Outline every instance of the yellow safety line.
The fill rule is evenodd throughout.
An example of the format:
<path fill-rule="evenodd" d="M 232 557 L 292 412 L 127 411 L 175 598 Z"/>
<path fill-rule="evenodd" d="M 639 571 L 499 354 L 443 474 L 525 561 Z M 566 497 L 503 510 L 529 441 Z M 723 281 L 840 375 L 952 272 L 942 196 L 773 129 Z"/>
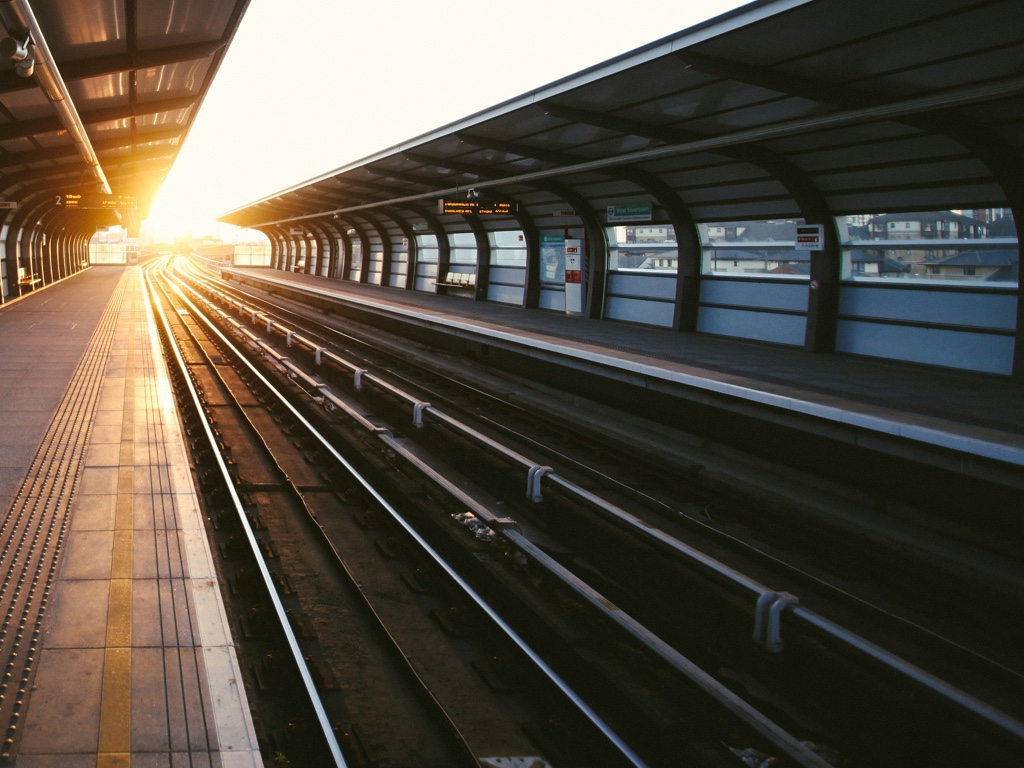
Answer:
<path fill-rule="evenodd" d="M 133 351 L 130 345 L 127 362 L 125 401 L 123 411 L 109 590 L 103 677 L 101 698 L 97 768 L 131 768 L 131 685 L 132 663 L 132 589 L 134 510 L 134 400 Z"/>
<path fill-rule="evenodd" d="M 100 713 L 100 723 L 97 767 L 130 766 L 130 725 L 132 642 L 131 626 L 132 606 L 132 582 L 131 578 L 132 530 L 115 530 L 114 536 L 112 570 L 109 590 L 106 639 Z"/>

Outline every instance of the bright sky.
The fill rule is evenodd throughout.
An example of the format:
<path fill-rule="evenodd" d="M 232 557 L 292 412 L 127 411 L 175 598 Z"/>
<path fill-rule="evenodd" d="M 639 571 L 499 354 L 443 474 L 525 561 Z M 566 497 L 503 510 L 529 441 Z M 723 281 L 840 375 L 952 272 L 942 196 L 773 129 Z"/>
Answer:
<path fill-rule="evenodd" d="M 718 15 L 743 3 L 732 0 L 636 0 L 607 4 L 586 0 L 514 0 L 505 3 L 427 2 L 420 0 L 288 0 L 252 0 L 173 168 L 157 198 L 145 229 L 162 240 L 189 231 L 231 239 L 231 229 L 215 223 L 216 216 L 370 155 Z"/>

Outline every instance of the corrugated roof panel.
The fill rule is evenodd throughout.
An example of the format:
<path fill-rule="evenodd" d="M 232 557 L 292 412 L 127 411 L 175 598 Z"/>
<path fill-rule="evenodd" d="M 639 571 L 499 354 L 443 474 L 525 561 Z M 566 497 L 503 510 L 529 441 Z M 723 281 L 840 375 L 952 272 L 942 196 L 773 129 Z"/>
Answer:
<path fill-rule="evenodd" d="M 640 104 L 663 98 L 668 87 L 683 100 L 687 99 L 686 93 L 714 85 L 716 78 L 688 68 L 684 62 L 673 56 L 667 56 L 643 64 L 633 69 L 595 80 L 560 94 L 553 100 L 560 105 L 581 109 L 613 110 L 624 104 L 629 105 Z"/>
<path fill-rule="evenodd" d="M 895 190 L 905 187 L 919 187 L 923 185 L 931 185 L 951 178 L 964 179 L 987 179 L 989 175 L 988 169 L 977 158 L 967 157 L 944 162 L 940 161 L 927 162 L 921 161 L 895 165 L 891 167 L 878 166 L 867 169 L 857 169 L 833 173 L 821 173 L 814 175 L 814 181 L 825 194 L 850 190 L 865 189 L 883 187 Z M 949 207 L 955 207 L 959 203 L 952 202 Z"/>
<path fill-rule="evenodd" d="M 959 184 L 951 182 L 941 188 L 931 187 L 916 189 L 875 188 L 827 196 L 828 203 L 834 211 L 842 213 L 877 213 L 881 211 L 904 211 L 937 210 L 952 208 L 1001 207 L 1005 196 L 1000 187 L 993 183 L 971 183 Z"/>
<path fill-rule="evenodd" d="M 32 141 L 41 148 L 45 149 L 59 147 L 66 147 L 71 146 L 72 142 L 66 131 L 62 129 L 33 134 Z"/>
<path fill-rule="evenodd" d="M 131 119 L 125 118 L 95 123 L 89 123 L 88 130 L 90 136 L 94 141 L 107 140 L 115 137 L 126 136 L 130 135 L 131 125 Z"/>
<path fill-rule="evenodd" d="M 30 151 L 36 148 L 35 142 L 26 137 L 17 137 L 0 141 L 0 151 L 9 155 L 13 155 L 16 157 L 9 157 L 5 160 L 13 165 L 18 162 L 16 155 Z"/>
<path fill-rule="evenodd" d="M 48 45 L 58 64 L 85 58 L 123 53 L 128 51 L 127 26 L 124 0 L 61 0 L 57 2 L 32 2 L 32 9 L 45 36 Z"/>
<path fill-rule="evenodd" d="M 189 108 L 185 109 L 169 110 L 153 114 L 146 115 L 135 118 L 137 125 L 141 127 L 145 127 L 156 126 L 160 127 L 185 126 L 190 121 L 193 110 Z"/>
<path fill-rule="evenodd" d="M 142 104 L 163 99 L 195 95 L 201 92 L 211 64 L 211 60 L 203 58 L 180 62 L 163 66 L 140 69 L 137 74 L 137 86 L 138 102 Z"/>
<path fill-rule="evenodd" d="M 128 103 L 130 94 L 129 77 L 127 72 L 114 72 L 106 75 L 75 80 L 67 83 L 68 89 L 75 103 L 89 105 L 89 110 L 93 111 Z"/>
<path fill-rule="evenodd" d="M 138 47 L 142 50 L 186 43 L 191 43 L 224 38 L 228 30 L 232 15 L 237 11 L 237 0 L 176 0 L 170 3 L 141 3 L 137 13 L 137 29 Z"/>
<path fill-rule="evenodd" d="M 964 0 L 902 0 L 897 6 L 889 0 L 856 0 L 856 2 L 813 2 L 780 12 L 758 22 L 701 42 L 696 46 L 702 53 L 731 59 L 739 57 L 760 67 L 803 58 L 818 52 L 837 50 L 854 42 L 867 41 L 879 36 L 886 36 L 897 30 L 912 30 L 925 20 L 965 6 Z M 836 70 L 827 70 L 829 79 L 850 79 L 864 65 L 847 50 L 835 57 Z"/>
<path fill-rule="evenodd" d="M 0 106 L 9 112 L 16 122 L 46 117 L 56 117 L 56 111 L 40 88 L 28 89 L 16 90 L 0 93 Z"/>

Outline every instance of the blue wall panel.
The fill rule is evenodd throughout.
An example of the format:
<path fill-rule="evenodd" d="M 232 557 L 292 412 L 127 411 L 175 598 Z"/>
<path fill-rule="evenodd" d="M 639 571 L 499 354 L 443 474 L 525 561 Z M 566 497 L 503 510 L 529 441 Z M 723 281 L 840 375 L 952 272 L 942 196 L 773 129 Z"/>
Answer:
<path fill-rule="evenodd" d="M 526 270 L 521 268 L 512 268 L 491 266 L 489 279 L 491 283 L 500 283 L 508 285 L 516 285 L 521 286 L 525 284 Z"/>
<path fill-rule="evenodd" d="M 672 274 L 659 275 L 616 272 L 610 272 L 608 276 L 608 294 L 632 296 L 639 298 L 650 297 L 670 300 L 674 299 L 676 287 L 676 276 Z"/>
<path fill-rule="evenodd" d="M 565 298 L 564 289 L 553 290 L 542 286 L 539 297 L 538 304 L 539 308 L 561 311 L 565 312 Z"/>
<path fill-rule="evenodd" d="M 672 327 L 674 304 L 666 302 L 657 302 L 648 300 L 619 297 L 610 297 L 606 303 L 605 318 L 665 327 Z"/>
<path fill-rule="evenodd" d="M 996 294 L 973 291 L 937 291 L 843 285 L 841 294 L 840 315 L 886 319 L 1011 330 L 1015 327 L 1016 297 L 1008 294 Z"/>
<path fill-rule="evenodd" d="M 702 279 L 701 284 L 700 302 L 705 303 L 757 308 L 776 309 L 806 312 L 808 304 L 809 285 L 802 282 L 759 282 L 751 281 Z"/>
<path fill-rule="evenodd" d="M 1009 375 L 1012 371 L 1014 341 L 1012 337 L 947 330 L 843 320 L 839 322 L 836 351 L 999 374 Z"/>
<path fill-rule="evenodd" d="M 758 340 L 801 347 L 804 343 L 806 319 L 802 316 L 760 312 L 736 309 L 711 307 L 700 307 L 697 326 L 697 332 Z"/>
<path fill-rule="evenodd" d="M 511 304 L 521 307 L 523 300 L 523 289 L 521 286 L 495 285 L 492 284 L 488 286 L 487 300 L 493 302 Z"/>

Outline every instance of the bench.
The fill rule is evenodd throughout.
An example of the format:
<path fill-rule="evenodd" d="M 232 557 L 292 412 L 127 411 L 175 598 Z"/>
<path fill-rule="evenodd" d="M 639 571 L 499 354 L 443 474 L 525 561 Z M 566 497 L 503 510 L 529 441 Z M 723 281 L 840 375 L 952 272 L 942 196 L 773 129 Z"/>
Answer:
<path fill-rule="evenodd" d="M 471 289 L 475 288 L 476 282 L 476 277 L 475 273 L 468 273 L 453 271 L 448 271 L 444 280 L 433 281 L 436 286 L 446 288 Z"/>
<path fill-rule="evenodd" d="M 38 274 L 34 273 L 29 274 L 24 268 L 18 268 L 18 285 L 21 287 L 25 287 L 34 289 L 36 285 L 42 283 L 42 279 Z"/>

